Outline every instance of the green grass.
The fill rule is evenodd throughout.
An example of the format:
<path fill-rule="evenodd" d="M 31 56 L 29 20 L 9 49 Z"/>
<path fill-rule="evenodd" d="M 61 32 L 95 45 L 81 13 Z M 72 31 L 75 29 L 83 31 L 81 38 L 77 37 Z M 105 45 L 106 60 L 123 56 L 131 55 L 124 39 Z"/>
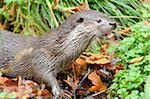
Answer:
<path fill-rule="evenodd" d="M 6 9 L 0 8 L 0 19 L 3 20 L 6 26 L 6 29 L 8 29 L 14 32 L 20 33 L 26 35 L 40 35 L 50 31 L 51 28 L 55 28 L 56 27 L 63 22 L 66 18 L 72 14 L 71 12 L 62 12 L 62 10 L 64 10 L 68 9 L 72 7 L 75 7 L 84 2 L 88 4 L 91 9 L 100 10 L 100 11 L 105 13 L 113 18 L 120 23 L 121 26 L 130 26 L 146 18 L 146 16 L 142 16 L 146 9 L 146 8 L 143 4 L 138 1 L 140 0 L 69 0 L 71 1 L 65 0 L 60 0 L 57 6 L 56 5 L 53 1 L 54 0 L 47 1 L 49 0 L 4 0 L 4 3 L 0 3 L 0 7 L 3 7 L 3 5 L 6 5 Z M 9 13 L 11 10 L 15 10 L 14 11 L 13 15 L 9 15 L 11 14 Z M 56 17 L 53 17 L 53 13 L 54 15 Z"/>
<path fill-rule="evenodd" d="M 150 47 L 149 38 L 150 38 L 149 33 L 150 29 L 144 26 L 142 21 L 150 18 L 149 11 L 150 13 L 150 5 L 139 2 L 139 0 L 60 0 L 56 8 L 55 3 L 50 0 L 4 0 L 4 2 L 0 2 L 0 23 L 6 25 L 5 29 L 11 30 L 11 31 L 25 35 L 29 36 L 30 35 L 40 35 L 50 31 L 51 29 L 56 27 L 63 22 L 66 18 L 72 14 L 71 12 L 61 12 L 71 7 L 75 7 L 84 2 L 88 3 L 89 7 L 92 9 L 98 10 L 105 13 L 111 17 L 120 24 L 120 26 L 124 28 L 128 26 L 132 26 L 132 31 L 134 34 L 126 38 L 122 41 L 120 41 L 121 45 L 117 47 L 113 46 L 111 50 L 115 51 L 117 57 L 121 57 L 122 59 L 121 63 L 125 64 L 126 70 L 121 71 L 116 75 L 112 85 L 110 88 L 110 96 L 114 99 L 124 98 L 125 99 L 132 99 L 133 96 L 136 99 L 142 99 L 143 96 L 148 97 L 149 83 L 148 77 L 149 79 L 150 69 L 149 61 L 150 57 L 150 50 L 149 45 Z M 99 53 L 100 45 L 102 45 L 98 42 L 93 42 L 87 51 L 94 53 Z M 140 56 L 146 56 L 141 62 L 133 64 L 127 64 L 128 61 L 135 57 L 139 57 Z M 15 12 L 10 14 L 10 11 L 14 11 Z M 6 5 L 5 9 L 1 7 Z"/>

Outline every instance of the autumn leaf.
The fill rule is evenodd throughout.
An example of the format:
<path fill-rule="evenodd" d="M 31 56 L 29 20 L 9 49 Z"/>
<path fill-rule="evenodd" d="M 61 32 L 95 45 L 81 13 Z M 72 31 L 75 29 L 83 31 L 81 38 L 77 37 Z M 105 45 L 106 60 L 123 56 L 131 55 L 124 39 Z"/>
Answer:
<path fill-rule="evenodd" d="M 128 27 L 123 30 L 119 31 L 120 34 L 126 34 L 130 32 L 131 31 L 131 27 Z"/>
<path fill-rule="evenodd" d="M 88 89 L 90 92 L 93 92 L 98 90 L 97 86 L 93 86 Z"/>
<path fill-rule="evenodd" d="M 4 28 L 5 27 L 1 24 L 3 23 L 0 23 L 0 30 L 3 30 Z"/>
<path fill-rule="evenodd" d="M 0 77 L 0 83 L 4 83 L 9 80 L 7 77 Z"/>
<path fill-rule="evenodd" d="M 50 95 L 49 91 L 41 88 L 40 90 L 40 87 L 36 87 L 38 86 L 37 83 L 34 82 L 29 80 L 20 80 L 21 81 L 21 84 L 17 84 L 20 82 L 18 82 L 19 80 L 15 79 L 10 79 L 6 77 L 0 77 L 0 84 L 1 90 L 2 90 L 6 93 L 17 93 L 15 94 L 7 94 L 3 97 L 9 97 L 9 99 L 13 98 L 14 96 L 20 99 L 20 98 L 23 99 L 27 99 L 33 96 L 34 97 L 39 96 L 43 96 L 50 97 Z"/>
<path fill-rule="evenodd" d="M 111 62 L 111 60 L 107 58 L 108 57 L 102 54 L 95 54 L 97 55 L 93 55 L 91 56 L 86 58 L 86 62 L 92 64 L 107 64 Z"/>
<path fill-rule="evenodd" d="M 77 12 L 83 10 L 88 10 L 89 8 L 89 6 L 85 3 L 81 3 L 81 4 L 73 9 L 71 10 Z"/>
<path fill-rule="evenodd" d="M 59 2 L 59 0 L 54 0 L 54 1 L 57 5 Z"/>
<path fill-rule="evenodd" d="M 92 81 L 92 84 L 95 85 L 90 88 L 89 87 L 89 91 L 93 92 L 94 91 L 98 91 L 102 92 L 100 91 L 104 92 L 107 88 L 106 85 L 102 82 L 100 76 L 99 77 L 96 73 L 96 71 L 93 72 L 88 75 L 88 79 Z"/>
<path fill-rule="evenodd" d="M 131 64 L 136 63 L 141 61 L 144 57 L 145 56 L 140 56 L 142 57 L 134 58 L 127 63 Z"/>
<path fill-rule="evenodd" d="M 87 65 L 87 63 L 84 59 L 78 58 L 74 61 L 78 64 L 81 65 Z"/>

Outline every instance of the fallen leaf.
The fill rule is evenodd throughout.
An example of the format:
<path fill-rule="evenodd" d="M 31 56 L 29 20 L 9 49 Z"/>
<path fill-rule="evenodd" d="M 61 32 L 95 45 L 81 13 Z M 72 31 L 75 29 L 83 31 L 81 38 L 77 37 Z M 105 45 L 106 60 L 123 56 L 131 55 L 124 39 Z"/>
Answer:
<path fill-rule="evenodd" d="M 150 0 L 139 0 L 143 3 L 150 3 Z"/>
<path fill-rule="evenodd" d="M 107 64 L 111 62 L 110 60 L 106 58 L 101 58 L 103 59 L 100 59 L 94 62 L 97 64 Z"/>
<path fill-rule="evenodd" d="M 93 92 L 98 90 L 97 86 L 93 86 L 88 89 L 90 92 Z"/>
<path fill-rule="evenodd" d="M 4 83 L 9 80 L 7 77 L 0 77 L 0 83 Z"/>
<path fill-rule="evenodd" d="M 79 6 L 81 10 L 89 10 L 89 8 L 88 4 L 84 3 L 81 3 Z"/>
<path fill-rule="evenodd" d="M 1 24 L 3 23 L 0 23 L 0 30 L 3 30 L 4 28 L 5 27 Z"/>
<path fill-rule="evenodd" d="M 59 0 L 54 0 L 54 1 L 56 4 L 56 6 L 59 2 Z"/>
<path fill-rule="evenodd" d="M 15 80 L 9 79 L 6 77 L 0 77 L 0 86 L 7 86 L 8 87 L 17 86 L 17 81 Z"/>
<path fill-rule="evenodd" d="M 131 27 L 128 27 L 118 32 L 121 34 L 125 34 L 130 32 L 131 31 Z"/>
<path fill-rule="evenodd" d="M 81 3 L 80 5 L 73 8 L 72 11 L 78 12 L 79 11 L 84 10 L 88 10 L 89 8 L 89 6 L 85 3 Z"/>
<path fill-rule="evenodd" d="M 73 90 L 77 84 L 77 82 L 76 84 L 73 80 L 73 78 L 69 77 L 67 77 L 67 80 L 62 80 L 69 85 L 71 87 L 72 87 Z"/>
<path fill-rule="evenodd" d="M 145 56 L 140 56 L 142 57 L 134 58 L 127 63 L 131 64 L 136 63 L 141 61 L 144 57 Z"/>
<path fill-rule="evenodd" d="M 78 64 L 81 65 L 87 65 L 87 63 L 84 59 L 78 58 L 74 61 Z"/>
<path fill-rule="evenodd" d="M 88 90 L 90 91 L 97 91 L 95 90 L 100 91 L 105 91 L 107 89 L 106 85 L 102 82 L 100 76 L 99 77 L 96 73 L 96 71 L 93 72 L 88 75 L 88 79 L 91 80 L 93 85 L 95 85 L 95 87 L 93 86 Z M 97 88 L 97 89 L 96 90 L 96 88 Z"/>
<path fill-rule="evenodd" d="M 87 91 L 79 89 L 76 91 L 80 94 L 84 94 L 83 95 L 87 93 L 85 92 Z"/>
<path fill-rule="evenodd" d="M 14 15 L 16 11 L 14 10 L 16 10 L 15 7 L 15 3 L 13 3 L 10 10 L 8 11 L 10 16 L 13 16 Z"/>
<path fill-rule="evenodd" d="M 10 97 L 11 99 L 13 95 L 14 98 L 14 96 L 18 98 L 16 99 L 27 99 L 31 97 L 37 97 L 41 96 L 48 97 L 48 99 L 49 99 L 50 95 L 50 94 L 47 90 L 43 89 L 41 91 L 40 87 L 37 87 L 37 83 L 34 82 L 29 80 L 21 80 L 19 81 L 21 82 L 17 82 L 20 80 L 15 79 L 10 79 L 6 77 L 0 77 L 0 87 L 2 92 L 13 93 L 15 92 L 17 94 L 11 94 Z M 19 83 L 21 84 L 18 84 Z M 8 95 L 7 96 L 8 98 Z"/>
<path fill-rule="evenodd" d="M 94 64 L 107 64 L 111 62 L 111 60 L 106 58 L 106 57 L 101 58 L 99 59 L 94 56 L 90 56 L 92 57 L 87 57 L 86 59 L 87 63 Z"/>
<path fill-rule="evenodd" d="M 6 5 L 2 5 L 4 6 L 2 7 L 4 11 L 6 10 L 7 6 Z"/>

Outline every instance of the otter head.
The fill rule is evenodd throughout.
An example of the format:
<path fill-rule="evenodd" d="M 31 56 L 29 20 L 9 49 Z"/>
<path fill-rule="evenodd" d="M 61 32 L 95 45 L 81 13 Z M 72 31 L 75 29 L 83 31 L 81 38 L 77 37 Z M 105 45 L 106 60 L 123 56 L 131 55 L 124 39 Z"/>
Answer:
<path fill-rule="evenodd" d="M 92 40 L 93 40 L 98 37 L 102 37 L 109 33 L 112 29 L 116 28 L 116 23 L 113 21 L 108 17 L 102 13 L 98 12 L 100 11 L 90 10 L 83 10 L 85 11 L 81 11 L 75 14 L 70 17 L 60 26 L 60 30 L 62 30 L 61 34 L 60 32 L 59 35 L 64 37 L 61 37 L 64 39 L 62 44 L 61 51 L 64 52 L 67 57 L 69 57 L 69 59 L 75 59 L 85 50 Z"/>
<path fill-rule="evenodd" d="M 117 24 L 106 15 L 98 11 L 94 10 L 84 10 L 82 11 L 81 11 L 73 15 L 69 18 L 68 19 L 64 24 L 65 28 L 68 29 L 70 28 L 70 30 L 74 28 L 78 29 L 81 33 L 82 30 L 84 33 L 88 33 L 90 36 L 97 37 L 102 37 L 106 35 L 111 32 L 111 30 L 116 28 Z"/>

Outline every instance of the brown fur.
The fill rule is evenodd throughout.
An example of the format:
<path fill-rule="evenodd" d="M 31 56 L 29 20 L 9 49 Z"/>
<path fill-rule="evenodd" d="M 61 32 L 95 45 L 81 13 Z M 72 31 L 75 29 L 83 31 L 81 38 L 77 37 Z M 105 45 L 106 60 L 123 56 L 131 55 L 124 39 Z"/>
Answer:
<path fill-rule="evenodd" d="M 97 11 L 91 10 L 85 10 L 73 15 L 69 18 L 59 27 L 44 35 L 37 37 L 27 37 L 9 32 L 4 30 L 0 31 L 1 37 L 2 38 L 0 44 L 0 66 L 1 68 L 10 66 L 13 74 L 17 75 L 21 75 L 23 77 L 27 79 L 32 79 L 38 82 L 39 83 L 45 83 L 47 86 L 52 88 L 53 95 L 58 96 L 61 94 L 61 90 L 58 85 L 56 78 L 58 72 L 62 71 L 67 66 L 73 62 L 87 47 L 90 43 L 91 41 L 97 37 L 103 37 L 106 32 L 109 32 L 117 25 L 105 15 Z"/>

